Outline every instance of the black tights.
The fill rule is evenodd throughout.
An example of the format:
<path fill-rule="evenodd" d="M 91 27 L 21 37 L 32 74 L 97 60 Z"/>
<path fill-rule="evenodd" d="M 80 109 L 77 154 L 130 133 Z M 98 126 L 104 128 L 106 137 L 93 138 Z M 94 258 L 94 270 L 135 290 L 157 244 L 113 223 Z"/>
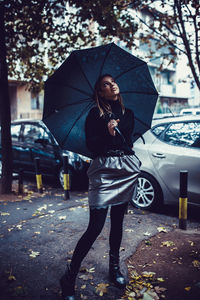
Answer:
<path fill-rule="evenodd" d="M 107 216 L 108 208 L 102 208 L 100 209 L 90 209 L 90 217 L 88 227 L 86 231 L 82 236 L 78 242 L 73 254 L 71 265 L 78 270 L 80 267 L 82 261 L 89 251 L 95 241 L 102 230 Z M 110 253 L 114 255 L 118 256 L 122 238 L 123 224 L 124 215 L 127 207 L 127 203 L 119 205 L 112 206 L 110 212 L 111 224 L 109 240 L 110 248 Z"/>

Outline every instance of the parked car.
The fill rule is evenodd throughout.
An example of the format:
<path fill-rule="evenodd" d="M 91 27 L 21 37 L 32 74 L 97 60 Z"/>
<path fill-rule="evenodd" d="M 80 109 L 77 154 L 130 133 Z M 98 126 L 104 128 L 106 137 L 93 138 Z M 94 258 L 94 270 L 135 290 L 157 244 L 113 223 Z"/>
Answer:
<path fill-rule="evenodd" d="M 70 186 L 73 187 L 76 180 L 78 176 L 83 178 L 87 182 L 86 176 L 87 178 L 86 172 L 89 166 L 90 159 L 82 155 L 77 154 L 73 152 L 64 150 L 63 152 L 59 146 L 55 139 L 46 126 L 42 121 L 38 120 L 16 120 L 11 123 L 12 148 L 13 158 L 13 172 L 18 172 L 21 168 L 26 173 L 34 174 L 35 172 L 34 157 L 40 157 L 40 163 L 41 173 L 45 176 L 53 176 L 57 178 L 63 187 L 63 154 L 68 155 L 69 164 L 69 168 Z M 1 144 L 0 146 L 0 171 L 1 169 Z"/>
<path fill-rule="evenodd" d="M 180 170 L 188 170 L 188 203 L 196 204 L 200 204 L 200 116 L 190 116 L 183 116 L 153 120 L 152 124 L 152 128 L 143 135 L 143 139 L 139 138 L 134 144 L 134 149 L 136 154 L 142 162 L 141 173 L 138 183 L 138 193 L 136 198 L 131 201 L 136 206 L 145 209 L 155 208 L 162 203 L 167 204 L 174 203 L 178 204 L 179 198 L 179 184 Z"/>

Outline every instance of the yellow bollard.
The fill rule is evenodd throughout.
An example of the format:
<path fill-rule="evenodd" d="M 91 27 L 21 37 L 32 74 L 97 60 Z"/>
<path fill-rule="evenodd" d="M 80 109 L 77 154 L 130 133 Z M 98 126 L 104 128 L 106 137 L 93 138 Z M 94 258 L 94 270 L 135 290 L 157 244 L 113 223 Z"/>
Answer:
<path fill-rule="evenodd" d="M 180 188 L 179 205 L 179 228 L 182 229 L 186 230 L 187 228 L 187 200 L 188 202 L 187 193 L 187 189 L 188 175 L 188 171 L 184 170 L 185 171 L 180 171 Z"/>
<path fill-rule="evenodd" d="M 38 192 L 42 193 L 43 191 L 42 180 L 42 176 L 40 170 L 40 159 L 41 158 L 37 157 L 33 160 L 35 160 L 35 166 L 36 176 L 36 180 Z"/>
<path fill-rule="evenodd" d="M 64 173 L 63 177 L 64 183 L 64 196 L 65 200 L 66 200 L 70 198 L 69 192 L 70 188 L 69 177 L 68 159 L 68 156 L 67 155 L 63 155 L 63 167 Z"/>

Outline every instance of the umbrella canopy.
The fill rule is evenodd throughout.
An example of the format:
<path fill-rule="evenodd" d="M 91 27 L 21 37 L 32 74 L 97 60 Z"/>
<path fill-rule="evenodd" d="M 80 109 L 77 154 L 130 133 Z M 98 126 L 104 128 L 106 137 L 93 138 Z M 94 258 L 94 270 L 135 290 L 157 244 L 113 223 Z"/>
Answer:
<path fill-rule="evenodd" d="M 158 95 L 153 82 L 146 62 L 134 56 L 114 43 L 101 46 L 82 50 L 73 51 L 66 60 L 45 83 L 44 108 L 43 117 L 43 121 L 54 136 L 61 148 L 91 157 L 91 154 L 86 146 L 85 137 L 85 121 L 89 111 L 95 104 L 93 99 L 94 85 L 99 76 L 105 74 L 110 74 L 116 81 L 120 88 L 120 92 L 123 98 L 125 106 L 133 111 L 135 116 L 135 128 L 133 138 L 133 142 L 142 134 L 150 128 L 153 114 Z"/>

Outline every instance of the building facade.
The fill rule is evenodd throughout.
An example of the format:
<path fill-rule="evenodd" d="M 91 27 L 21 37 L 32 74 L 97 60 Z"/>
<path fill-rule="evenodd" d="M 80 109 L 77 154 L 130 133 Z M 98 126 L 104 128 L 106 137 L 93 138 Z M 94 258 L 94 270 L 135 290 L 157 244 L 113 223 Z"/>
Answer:
<path fill-rule="evenodd" d="M 28 89 L 28 85 L 24 83 L 19 81 L 13 80 L 9 80 L 9 92 L 11 108 L 11 120 L 22 119 L 26 118 L 31 119 L 42 119 L 43 105 L 43 93 L 42 93 L 35 95 L 31 93 Z"/>

